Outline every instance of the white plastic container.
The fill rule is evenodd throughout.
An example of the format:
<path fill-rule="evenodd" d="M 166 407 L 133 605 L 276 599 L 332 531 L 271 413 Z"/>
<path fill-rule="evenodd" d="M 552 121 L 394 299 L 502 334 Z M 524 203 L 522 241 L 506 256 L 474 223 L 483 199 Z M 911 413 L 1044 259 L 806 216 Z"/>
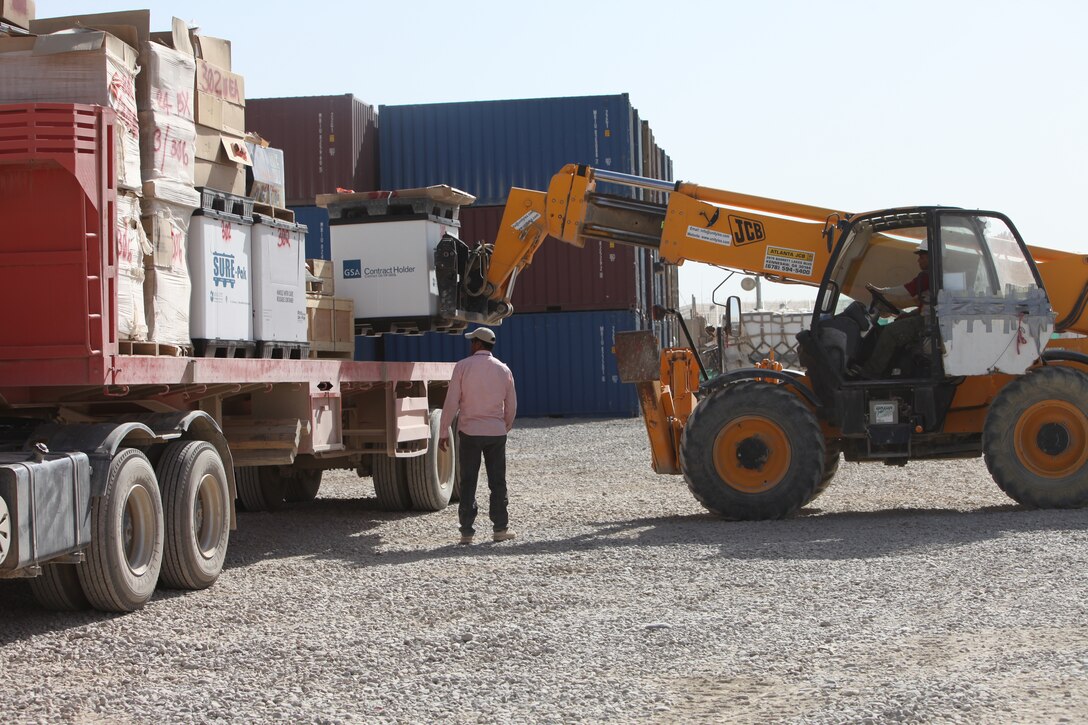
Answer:
<path fill-rule="evenodd" d="M 400 323 L 410 323 L 427 330 L 427 322 L 437 317 L 439 297 L 435 265 L 435 248 L 445 233 L 457 231 L 454 223 L 425 219 L 395 221 L 395 216 L 386 219 L 332 220 L 330 226 L 337 296 L 353 299 L 356 320 L 370 323 L 379 331 L 386 331 Z"/>
<path fill-rule="evenodd" d="M 250 275 L 252 216 L 232 213 L 210 209 L 205 206 L 193 213 L 189 230 L 188 262 L 192 285 L 190 324 L 190 335 L 194 341 L 253 342 L 253 328 Z M 228 203 L 227 208 L 237 208 Z"/>
<path fill-rule="evenodd" d="M 261 214 L 255 214 L 252 230 L 252 267 L 253 335 L 256 340 L 262 342 L 305 342 L 307 338 L 305 251 L 306 226 L 280 220 Z"/>

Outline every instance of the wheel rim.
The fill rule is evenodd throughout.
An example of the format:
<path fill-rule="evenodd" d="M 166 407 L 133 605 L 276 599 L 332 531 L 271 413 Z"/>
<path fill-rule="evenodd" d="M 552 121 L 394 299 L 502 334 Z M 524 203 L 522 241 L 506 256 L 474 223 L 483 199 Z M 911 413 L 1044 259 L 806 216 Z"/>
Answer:
<path fill-rule="evenodd" d="M 730 421 L 719 433 L 715 440 L 713 454 L 716 471 L 722 480 L 730 487 L 745 493 L 760 493 L 772 489 L 782 481 L 788 471 L 791 460 L 791 448 L 788 437 L 781 427 L 771 419 L 760 416 L 745 416 Z"/>
<path fill-rule="evenodd" d="M 1065 401 L 1047 400 L 1032 405 L 1018 418 L 1014 433 L 1014 441 L 1017 457 L 1026 468 L 1036 475 L 1047 478 L 1060 479 L 1079 471 L 1088 461 L 1088 417 L 1075 406 Z"/>
<path fill-rule="evenodd" d="M 139 576 L 147 571 L 152 561 L 155 541 L 155 510 L 151 496 L 148 490 L 142 486 L 134 486 L 125 500 L 123 522 L 123 552 L 129 568 L 133 574 Z"/>
<path fill-rule="evenodd" d="M 222 501 L 222 482 L 215 476 L 209 473 L 203 476 L 198 486 L 197 494 L 194 498 L 193 521 L 193 534 L 199 551 L 204 558 L 211 559 L 217 554 L 219 538 L 225 514 Z"/>
<path fill-rule="evenodd" d="M 0 498 L 0 563 L 3 563 L 7 556 L 10 549 L 11 533 L 11 524 L 8 506 L 3 498 Z"/>

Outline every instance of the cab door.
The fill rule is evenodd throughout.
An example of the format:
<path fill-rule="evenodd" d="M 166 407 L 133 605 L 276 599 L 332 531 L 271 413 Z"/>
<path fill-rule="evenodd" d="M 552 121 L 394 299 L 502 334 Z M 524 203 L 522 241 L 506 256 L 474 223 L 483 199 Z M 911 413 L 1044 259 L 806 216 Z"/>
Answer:
<path fill-rule="evenodd" d="M 936 311 L 940 334 L 944 373 L 948 376 L 983 375 L 993 373 L 1021 374 L 1038 359 L 1053 330 L 1055 316 L 1036 270 L 1011 222 L 1005 216 L 996 213 L 958 210 L 940 210 L 936 218 L 940 257 L 933 274 L 938 289 Z"/>

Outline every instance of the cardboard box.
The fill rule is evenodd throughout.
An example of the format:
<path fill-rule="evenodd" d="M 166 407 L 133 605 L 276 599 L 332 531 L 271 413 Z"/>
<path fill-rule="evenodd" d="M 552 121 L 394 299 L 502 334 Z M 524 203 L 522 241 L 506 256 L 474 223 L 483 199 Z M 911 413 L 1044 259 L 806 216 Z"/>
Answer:
<path fill-rule="evenodd" d="M 228 71 L 232 70 L 232 59 L 231 42 L 228 40 L 202 35 L 198 33 L 192 33 L 190 39 L 196 56 L 223 70 Z"/>
<path fill-rule="evenodd" d="M 316 259 L 306 260 L 307 268 L 311 275 L 318 278 L 319 281 L 310 281 L 308 290 L 316 294 L 327 295 L 334 295 L 334 264 L 332 260 Z"/>
<path fill-rule="evenodd" d="M 199 58 L 196 62 L 196 82 L 194 102 L 194 118 L 198 124 L 237 135 L 245 135 L 245 107 L 244 80 L 241 76 L 222 70 Z"/>
<path fill-rule="evenodd" d="M 194 122 L 194 94 L 196 71 L 196 60 L 189 54 L 169 48 L 156 42 L 148 42 L 141 48 L 137 95 L 139 110 L 172 115 Z"/>
<path fill-rule="evenodd" d="M 26 29 L 29 29 L 31 21 L 35 18 L 35 5 L 34 0 L 0 0 L 0 21 Z"/>
<path fill-rule="evenodd" d="M 161 179 L 168 179 L 193 187 L 196 155 L 196 128 L 191 120 L 168 114 L 151 111 L 146 111 L 139 114 L 141 137 L 142 167 L 142 178 L 146 181 Z"/>
<path fill-rule="evenodd" d="M 218 163 L 197 158 L 195 163 L 194 186 L 199 187 L 207 187 L 239 196 L 245 196 L 245 166 L 235 163 Z"/>
<path fill-rule="evenodd" d="M 0 61 L 3 65 L 3 81 L 0 85 L 0 103 L 52 102 L 63 103 L 84 103 L 109 107 L 117 113 L 116 165 L 118 185 L 136 190 L 142 187 L 139 130 L 135 84 L 138 57 L 134 48 L 113 34 L 100 30 L 81 30 L 29 38 L 0 37 Z"/>

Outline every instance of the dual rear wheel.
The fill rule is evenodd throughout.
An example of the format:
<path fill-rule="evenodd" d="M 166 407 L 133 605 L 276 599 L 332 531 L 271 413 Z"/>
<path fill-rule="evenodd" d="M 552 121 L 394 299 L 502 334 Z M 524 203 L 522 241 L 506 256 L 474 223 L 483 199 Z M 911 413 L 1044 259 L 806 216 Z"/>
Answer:
<path fill-rule="evenodd" d="M 129 612 L 145 606 L 157 586 L 191 590 L 204 589 L 216 581 L 222 568 L 228 542 L 230 523 L 229 485 L 222 461 L 213 445 L 199 441 L 182 441 L 169 444 L 160 456 L 157 471 L 141 450 L 123 449 L 112 459 L 104 492 L 92 500 L 91 521 L 91 541 L 82 564 L 45 564 L 42 575 L 29 581 L 37 601 L 47 608 L 65 610 L 83 609 L 89 606 L 102 611 Z"/>

